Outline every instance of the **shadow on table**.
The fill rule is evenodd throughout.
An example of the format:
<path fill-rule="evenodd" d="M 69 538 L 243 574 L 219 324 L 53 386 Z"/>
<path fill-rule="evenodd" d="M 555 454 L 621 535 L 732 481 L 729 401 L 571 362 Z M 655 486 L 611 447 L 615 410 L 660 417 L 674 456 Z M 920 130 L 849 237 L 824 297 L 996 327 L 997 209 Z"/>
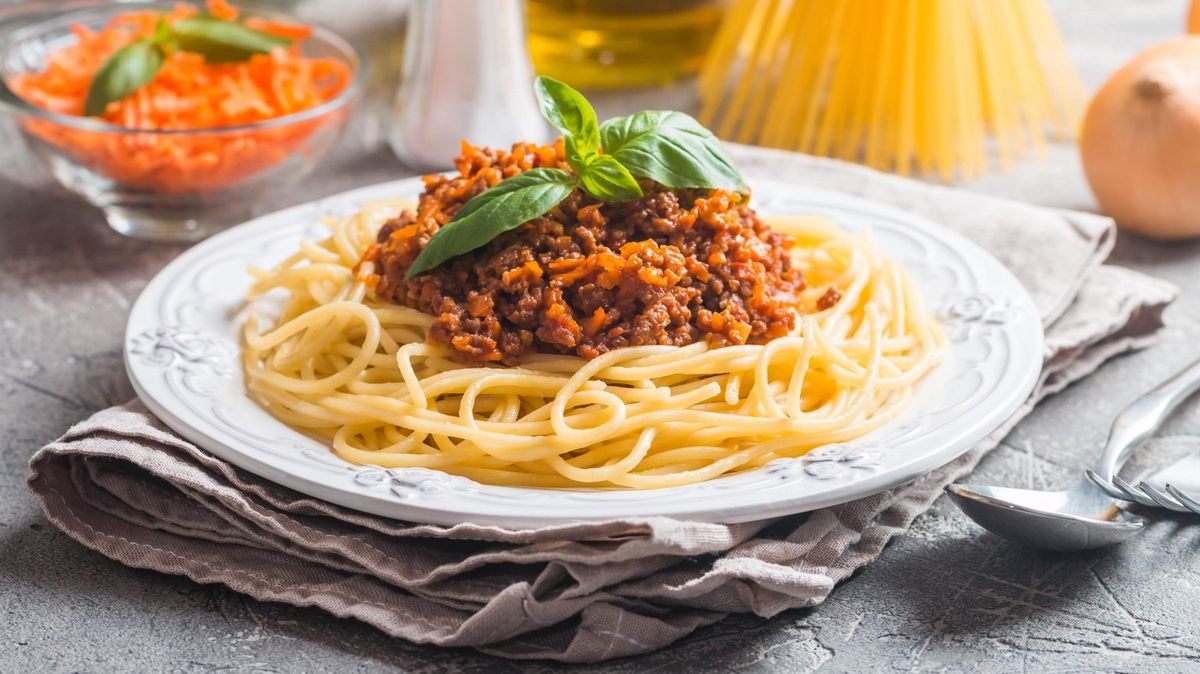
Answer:
<path fill-rule="evenodd" d="M 1159 267 L 1169 269 L 1178 265 L 1186 265 L 1194 268 L 1200 264 L 1200 240 L 1173 242 L 1156 241 L 1130 232 L 1119 231 L 1112 255 L 1108 261 L 1113 264 L 1138 268 L 1152 264 L 1154 268 L 1143 269 L 1151 275 L 1161 275 L 1157 272 Z"/>
<path fill-rule="evenodd" d="M 11 522 L 0 530 L 0 557 L 7 559 L 11 577 L 3 579 L 24 601 L 55 603 L 70 625 L 88 625 L 88 640 L 106 645 L 95 657 L 142 647 L 166 651 L 164 661 L 129 664 L 132 669 L 145 670 L 166 667 L 186 669 L 188 664 L 241 671 L 246 649 L 254 649 L 254 661 L 281 664 L 295 661 L 297 641 L 307 642 L 316 649 L 305 649 L 304 658 L 315 671 L 322 671 L 321 661 L 344 662 L 346 655 L 405 670 L 427 669 L 434 661 L 464 672 L 494 672 L 523 671 L 519 664 L 467 650 L 420 646 L 392 638 L 356 620 L 336 618 L 319 609 L 260 602 L 217 585 L 201 585 L 183 577 L 125 567 L 89 549 L 60 532 L 40 514 L 23 521 Z M 161 630 L 126 630 L 130 615 L 141 614 L 137 622 L 154 621 L 154 616 L 173 614 L 177 619 L 160 622 Z M 13 634 L 15 640 L 37 639 L 48 626 L 28 625 L 27 635 Z M 171 624 L 187 624 L 189 633 L 173 639 L 169 631 Z M 182 611 L 188 615 L 186 621 L 177 618 Z"/>
<path fill-rule="evenodd" d="M 1164 574 L 1195 574 L 1195 553 L 1200 550 L 1200 527 L 1196 519 L 1158 511 L 1143 514 L 1152 522 L 1140 536 L 1113 548 L 1076 553 L 1041 551 L 1021 546 L 989 533 L 981 533 L 975 538 L 942 540 L 932 546 L 920 541 L 898 540 L 898 547 L 907 548 L 903 554 L 886 554 L 865 573 L 884 575 L 873 582 L 890 586 L 888 612 L 915 624 L 906 628 L 944 644 L 987 643 L 1030 650 L 1095 649 L 1128 649 L 1133 653 L 1171 658 L 1196 656 L 1200 650 L 1179 639 L 1199 639 L 1185 609 L 1170 614 L 1160 593 L 1173 583 L 1163 581 Z M 840 589 L 850 594 L 856 592 L 853 582 Z M 1147 593 L 1151 579 L 1157 590 Z M 919 554 L 913 548 L 926 546 Z"/>

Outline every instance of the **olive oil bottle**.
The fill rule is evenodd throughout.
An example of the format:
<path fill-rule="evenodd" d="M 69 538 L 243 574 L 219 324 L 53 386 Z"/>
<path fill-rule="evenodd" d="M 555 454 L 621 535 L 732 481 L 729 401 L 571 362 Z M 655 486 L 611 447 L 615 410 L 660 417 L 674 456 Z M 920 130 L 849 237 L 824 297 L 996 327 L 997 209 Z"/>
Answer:
<path fill-rule="evenodd" d="M 528 0 L 528 43 L 532 61 L 537 72 L 580 88 L 611 88 L 662 85 L 696 73 L 720 21 L 726 4 L 725 0 Z"/>

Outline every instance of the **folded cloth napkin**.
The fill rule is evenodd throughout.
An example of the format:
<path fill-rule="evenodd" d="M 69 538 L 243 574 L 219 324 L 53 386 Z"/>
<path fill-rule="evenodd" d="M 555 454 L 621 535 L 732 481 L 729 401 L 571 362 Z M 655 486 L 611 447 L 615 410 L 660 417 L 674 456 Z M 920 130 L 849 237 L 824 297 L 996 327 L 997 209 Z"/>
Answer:
<path fill-rule="evenodd" d="M 735 611 L 767 615 L 820 603 L 839 582 L 870 561 L 936 499 L 946 484 L 968 472 L 1040 399 L 1085 375 L 1114 354 L 1147 344 L 1161 326 L 1161 313 L 1177 292 L 1170 285 L 1130 271 L 1101 265 L 1114 240 L 1112 222 L 1094 215 L 1050 210 L 896 178 L 847 164 L 774 151 L 735 147 L 735 158 L 745 170 L 866 196 L 921 213 L 962 233 L 996 254 L 1031 291 L 1047 329 L 1044 373 L 1034 393 L 1013 418 L 965 456 L 910 483 L 861 500 L 806 514 L 732 526 L 651 518 L 517 530 L 467 524 L 450 527 L 411 524 L 363 514 L 309 498 L 232 467 L 174 435 L 136 402 L 97 413 L 32 458 L 28 483 L 51 521 L 81 542 L 122 563 L 221 584 L 259 599 L 318 606 L 338 616 L 357 618 L 395 636 L 417 642 L 472 647 L 500 656 L 592 662 L 654 650 Z"/>

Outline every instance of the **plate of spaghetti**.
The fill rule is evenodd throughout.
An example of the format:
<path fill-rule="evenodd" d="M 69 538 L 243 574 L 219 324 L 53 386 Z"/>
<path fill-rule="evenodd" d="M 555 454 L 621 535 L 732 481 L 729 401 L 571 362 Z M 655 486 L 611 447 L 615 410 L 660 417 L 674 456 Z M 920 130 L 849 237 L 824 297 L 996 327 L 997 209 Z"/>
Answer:
<path fill-rule="evenodd" d="M 1025 400 L 1041 372 L 1042 334 L 1037 309 L 1017 280 L 990 254 L 935 223 L 884 204 L 737 172 L 711 136 L 689 118 L 611 119 L 593 133 L 570 89 L 539 80 L 543 109 L 565 136 L 551 145 L 516 143 L 510 150 L 463 146 L 454 172 L 372 186 L 258 218 L 197 245 L 169 265 L 147 286 L 130 315 L 125 354 L 128 371 L 142 401 L 168 426 L 223 459 L 300 492 L 369 513 L 438 524 L 473 522 L 519 527 L 569 521 L 656 516 L 735 522 L 802 512 L 863 497 L 908 481 L 959 456 L 1000 426 Z M 697 169 L 669 153 L 697 155 Z"/>

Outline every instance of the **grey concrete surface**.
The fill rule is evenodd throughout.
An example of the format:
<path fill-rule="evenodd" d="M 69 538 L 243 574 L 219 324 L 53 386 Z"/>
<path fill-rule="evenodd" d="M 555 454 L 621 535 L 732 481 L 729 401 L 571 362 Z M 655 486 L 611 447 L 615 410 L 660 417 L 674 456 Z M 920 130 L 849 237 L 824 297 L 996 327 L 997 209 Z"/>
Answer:
<path fill-rule="evenodd" d="M 0 181 L 0 672 L 171 672 L 544 671 L 553 666 L 503 661 L 464 651 L 437 650 L 390 639 L 366 626 L 311 610 L 254 602 L 221 588 L 120 566 L 77 544 L 49 525 L 24 488 L 26 462 L 35 449 L 93 411 L 132 397 L 121 363 L 119 346 L 128 307 L 147 280 L 182 248 L 131 242 L 108 232 L 98 213 L 43 181 L 31 188 Z M 874 563 L 813 610 L 788 612 L 770 620 L 736 616 L 658 653 L 578 671 L 691 671 L 1200 672 L 1200 528 L 1194 521 L 1156 514 L 1147 533 L 1120 548 L 1084 554 L 1052 554 L 1027 551 L 984 533 L 942 499 Z M 1122 235 L 1113 261 L 1170 280 L 1184 288 L 1159 346 L 1109 363 L 1093 376 L 1043 404 L 979 467 L 974 480 L 1032 487 L 1066 485 L 1096 453 L 1114 413 L 1128 401 L 1200 353 L 1200 243 L 1161 245 Z M 1051 5 L 1090 88 L 1139 48 L 1180 31 L 1184 0 L 1054 0 Z M 966 187 L 1050 205 L 1083 209 L 1094 208 L 1071 147 L 1061 147 L 1043 164 L 1024 163 L 1012 174 L 991 176 Z M 293 194 L 315 197 L 408 173 L 379 144 L 379 122 L 363 118 L 330 161 Z M 1200 403 L 1194 403 L 1170 421 L 1154 451 L 1169 452 L 1172 437 L 1200 434 Z M 278 195 L 263 207 L 269 209 L 302 199 Z M 394 29 L 376 30 L 373 44 L 383 44 Z"/>

